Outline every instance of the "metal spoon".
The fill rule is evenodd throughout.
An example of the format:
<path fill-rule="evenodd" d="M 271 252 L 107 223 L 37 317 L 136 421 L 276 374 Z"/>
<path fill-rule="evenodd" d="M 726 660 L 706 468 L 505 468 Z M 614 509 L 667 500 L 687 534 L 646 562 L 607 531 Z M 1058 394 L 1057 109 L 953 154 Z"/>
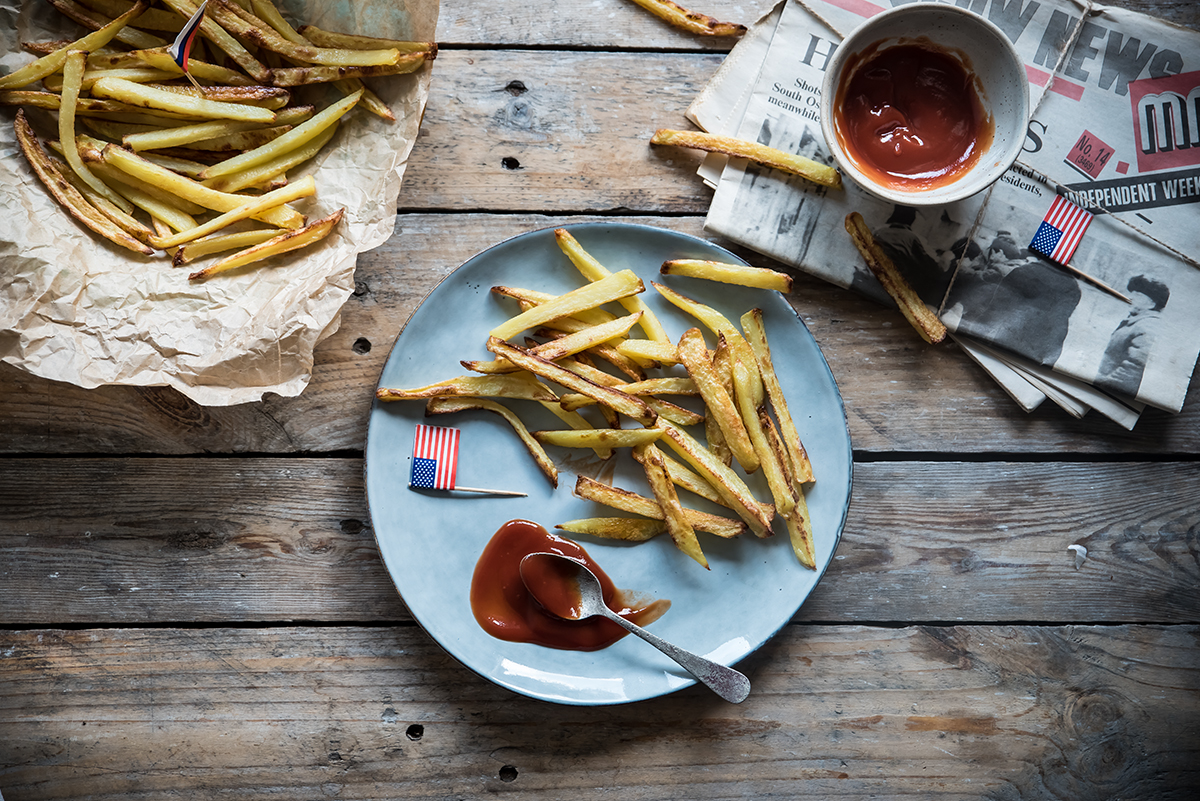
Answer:
<path fill-rule="evenodd" d="M 535 582 L 529 578 L 536 574 L 534 568 L 526 569 L 532 560 L 553 560 L 553 565 L 542 562 L 547 567 L 553 567 L 569 583 L 577 585 L 579 592 L 579 603 L 571 608 L 558 609 L 548 606 L 547 610 L 560 617 L 572 620 L 578 620 L 599 615 L 611 620 L 656 647 L 724 699 L 732 703 L 740 703 L 748 697 L 750 684 L 746 676 L 735 670 L 679 648 L 613 612 L 603 600 L 601 585 L 598 578 L 585 565 L 559 554 L 542 552 L 525 555 L 520 564 L 520 573 L 528 588 L 540 602 Z"/>

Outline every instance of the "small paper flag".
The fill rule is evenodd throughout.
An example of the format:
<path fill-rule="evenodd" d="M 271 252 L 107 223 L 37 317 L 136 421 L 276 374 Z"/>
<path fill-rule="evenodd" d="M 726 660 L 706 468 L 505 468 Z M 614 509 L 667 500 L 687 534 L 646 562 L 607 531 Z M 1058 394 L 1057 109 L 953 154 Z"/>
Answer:
<path fill-rule="evenodd" d="M 410 481 L 410 486 L 415 488 L 449 490 L 454 489 L 458 459 L 460 431 L 458 429 L 418 424 L 417 428 L 413 454 Z"/>
<path fill-rule="evenodd" d="M 1093 215 L 1060 196 L 1056 196 L 1033 238 L 1030 244 L 1030 248 L 1061 264 L 1067 264 L 1070 260 L 1090 223 Z"/>
<path fill-rule="evenodd" d="M 190 51 L 199 32 L 208 0 L 204 0 L 195 13 L 184 26 L 172 44 L 168 47 L 168 53 L 186 74 L 188 73 L 188 62 Z"/>

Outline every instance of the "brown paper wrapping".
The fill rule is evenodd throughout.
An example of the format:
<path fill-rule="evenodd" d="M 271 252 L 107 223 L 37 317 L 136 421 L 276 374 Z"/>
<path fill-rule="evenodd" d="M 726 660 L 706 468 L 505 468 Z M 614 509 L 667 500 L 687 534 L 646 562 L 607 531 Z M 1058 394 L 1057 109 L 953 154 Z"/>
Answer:
<path fill-rule="evenodd" d="M 260 400 L 265 393 L 297 396 L 310 381 L 315 346 L 338 328 L 340 307 L 351 294 L 357 254 L 380 245 L 392 234 L 401 182 L 427 97 L 432 63 L 418 73 L 371 80 L 371 88 L 391 107 L 397 118 L 392 124 L 358 107 L 343 119 L 339 131 L 316 159 L 288 176 L 315 175 L 318 195 L 293 205 L 314 220 L 344 206 L 346 215 L 335 232 L 320 244 L 270 260 L 257 269 L 238 270 L 200 283 L 187 280 L 194 266 L 173 268 L 168 256 L 143 257 L 112 245 L 77 223 L 49 195 L 18 150 L 12 126 L 15 108 L 0 108 L 0 359 L 38 376 L 91 388 L 104 385 L 171 386 L 202 405 L 221 406 Z M 434 39 L 439 0 L 361 0 L 355 3 L 324 3 L 317 0 L 283 0 L 278 3 L 288 20 L 346 32 L 430 42 Z M 32 60 L 20 47 L 21 39 L 78 38 L 82 30 L 44 3 L 0 0 L 0 74 Z M 331 87 L 316 87 L 309 102 L 323 106 L 340 96 Z"/>

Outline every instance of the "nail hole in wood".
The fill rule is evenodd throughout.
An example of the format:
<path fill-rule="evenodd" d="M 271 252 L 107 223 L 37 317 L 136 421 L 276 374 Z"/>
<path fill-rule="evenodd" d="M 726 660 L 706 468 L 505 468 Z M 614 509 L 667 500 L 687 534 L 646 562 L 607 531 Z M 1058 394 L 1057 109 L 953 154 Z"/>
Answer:
<path fill-rule="evenodd" d="M 527 91 L 527 87 L 520 80 L 513 80 L 506 85 L 505 90 L 514 96 L 518 96 Z"/>
<path fill-rule="evenodd" d="M 358 338 L 354 343 L 352 347 L 353 351 L 359 354 L 365 354 L 370 352 L 372 345 L 368 339 L 364 338 Z"/>
<path fill-rule="evenodd" d="M 406 736 L 411 740 L 415 741 L 419 740 L 423 737 L 424 729 L 422 724 L 411 724 L 406 730 Z"/>
<path fill-rule="evenodd" d="M 509 170 L 515 170 L 520 169 L 521 165 L 519 160 L 514 157 L 504 157 L 501 162 L 503 168 Z"/>
<path fill-rule="evenodd" d="M 499 778 L 505 782 L 512 782 L 517 778 L 518 772 L 514 766 L 506 765 L 499 770 Z"/>

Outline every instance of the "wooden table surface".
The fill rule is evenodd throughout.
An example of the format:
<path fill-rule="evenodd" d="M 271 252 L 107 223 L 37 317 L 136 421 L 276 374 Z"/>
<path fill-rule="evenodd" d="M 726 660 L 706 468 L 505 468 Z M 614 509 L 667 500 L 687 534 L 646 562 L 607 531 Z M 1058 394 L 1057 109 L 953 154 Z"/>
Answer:
<path fill-rule="evenodd" d="M 0 366 L 0 789 L 5 800 L 90 798 L 471 798 L 494 794 L 533 799 L 931 798 L 1046 799 L 1183 799 L 1200 784 L 1200 385 L 1195 379 L 1181 415 L 1148 411 L 1131 433 L 1095 415 L 1076 421 L 1048 403 L 1026 415 L 956 348 L 923 346 L 894 313 L 800 274 L 792 302 L 819 342 L 844 395 L 856 462 L 851 512 L 834 563 L 813 595 L 777 637 L 742 663 L 755 689 L 745 704 L 729 706 L 697 686 L 660 699 L 618 707 L 573 708 L 529 700 L 487 683 L 443 653 L 410 617 L 379 561 L 363 491 L 363 446 L 373 390 L 391 343 L 424 294 L 469 256 L 513 234 L 566 222 L 623 219 L 699 235 L 711 194 L 694 175 L 696 156 L 646 146 L 656 127 L 688 127 L 682 114 L 730 45 L 673 31 L 625 0 L 442 1 L 431 99 L 404 183 L 393 239 L 361 258 L 339 331 L 320 346 L 312 384 L 300 397 L 208 409 L 164 389 L 108 388 L 86 391 Z M 750 22 L 768 8 L 768 0 L 714 0 L 698 8 L 720 18 Z M 1200 5 L 1188 0 L 1124 3 L 1200 28 Z M 1068 545 L 1089 549 L 1079 570 Z"/>

